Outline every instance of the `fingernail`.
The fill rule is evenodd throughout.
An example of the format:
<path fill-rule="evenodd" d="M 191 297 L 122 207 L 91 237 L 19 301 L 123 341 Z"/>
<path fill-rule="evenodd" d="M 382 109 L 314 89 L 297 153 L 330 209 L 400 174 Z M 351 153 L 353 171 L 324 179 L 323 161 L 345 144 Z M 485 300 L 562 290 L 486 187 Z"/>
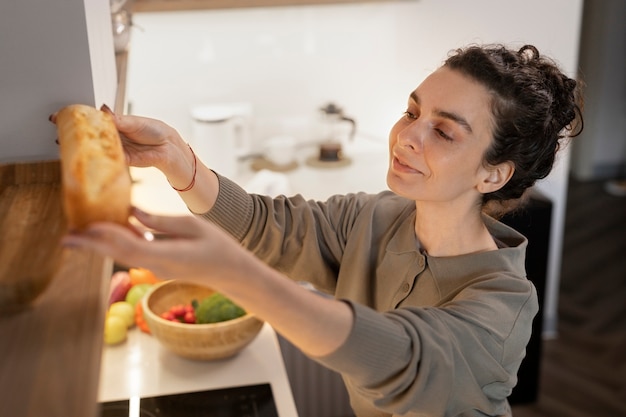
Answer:
<path fill-rule="evenodd" d="M 101 110 L 110 114 L 114 116 L 115 114 L 110 108 L 108 105 L 102 103 Z"/>
<path fill-rule="evenodd" d="M 95 238 L 99 238 L 103 236 L 103 232 L 100 230 L 89 227 L 84 230 L 83 230 L 82 234 L 83 234 L 87 236 Z"/>
<path fill-rule="evenodd" d="M 75 240 L 70 237 L 65 237 L 61 239 L 61 246 L 67 248 L 79 248 L 80 246 Z"/>
<path fill-rule="evenodd" d="M 147 216 L 148 214 L 144 211 L 137 207 L 133 207 L 132 210 L 133 210 L 133 214 Z"/>

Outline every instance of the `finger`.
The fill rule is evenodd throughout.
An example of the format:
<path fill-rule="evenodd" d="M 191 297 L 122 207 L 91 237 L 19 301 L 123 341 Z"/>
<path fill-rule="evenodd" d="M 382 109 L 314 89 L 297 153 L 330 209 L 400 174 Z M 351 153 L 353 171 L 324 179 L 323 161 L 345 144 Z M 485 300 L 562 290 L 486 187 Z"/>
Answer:
<path fill-rule="evenodd" d="M 163 216 L 150 214 L 136 207 L 133 210 L 133 214 L 137 220 L 145 226 L 157 232 L 180 237 L 196 237 L 200 235 L 200 230 L 203 226 L 203 222 L 190 215 L 184 216 Z"/>
<path fill-rule="evenodd" d="M 132 231 L 126 227 L 111 223 L 95 223 L 82 232 L 74 232 L 63 237 L 61 242 L 64 247 L 73 248 L 79 248 L 92 250 L 104 256 L 110 256 L 124 264 L 129 265 L 134 265 L 143 257 L 143 253 L 149 249 L 148 242 L 142 237 L 137 235 Z"/>
<path fill-rule="evenodd" d="M 165 271 L 161 265 L 173 251 L 174 248 L 162 247 L 157 243 L 139 236 L 124 227 L 109 223 L 95 224 L 83 232 L 66 235 L 62 240 L 62 246 L 72 249 L 91 250 L 101 255 L 113 258 L 117 264 L 129 267 L 142 267 L 155 271 L 153 272 L 164 275 Z M 173 277 L 173 274 L 167 275 Z"/>
<path fill-rule="evenodd" d="M 72 249 L 91 250 L 101 255 L 113 258 L 116 263 L 128 267 L 141 267 L 151 270 L 157 275 L 165 279 L 171 279 L 181 276 L 180 269 L 177 262 L 172 262 L 172 259 L 180 260 L 182 265 L 188 265 L 184 258 L 197 246 L 193 244 L 187 244 L 185 240 L 178 240 L 174 243 L 168 240 L 158 241 L 146 240 L 127 228 L 113 223 L 95 223 L 82 232 L 77 232 L 64 236 L 61 242 L 64 247 Z"/>
<path fill-rule="evenodd" d="M 150 230 L 149 230 L 141 224 L 135 221 L 133 221 L 129 217 L 129 221 L 126 226 L 136 235 L 150 240 L 154 237 L 152 236 Z"/>
<path fill-rule="evenodd" d="M 140 137 L 155 138 L 161 136 L 159 132 L 154 127 L 150 119 L 138 116 L 126 115 L 115 115 L 114 119 L 118 130 L 124 134 L 124 135 L 133 137 L 133 139 L 139 139 Z"/>

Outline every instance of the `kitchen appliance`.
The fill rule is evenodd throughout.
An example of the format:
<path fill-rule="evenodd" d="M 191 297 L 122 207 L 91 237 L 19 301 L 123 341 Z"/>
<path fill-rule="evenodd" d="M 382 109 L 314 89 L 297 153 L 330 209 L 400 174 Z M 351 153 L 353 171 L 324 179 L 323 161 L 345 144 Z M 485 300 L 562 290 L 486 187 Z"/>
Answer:
<path fill-rule="evenodd" d="M 202 416 L 221 417 L 279 417 L 270 384 L 264 384 L 243 386 L 213 390 L 162 395 L 153 397 L 116 401 L 100 403 L 100 417 L 198 417 Z"/>
<path fill-rule="evenodd" d="M 526 349 L 526 356 L 522 363 L 518 372 L 518 382 L 509 398 L 509 402 L 513 405 L 531 403 L 536 401 L 539 393 L 540 371 L 542 352 L 543 308 L 546 290 L 550 239 L 553 204 L 551 200 L 536 189 L 532 189 L 528 200 L 523 207 L 504 216 L 500 220 L 524 235 L 528 239 L 528 243 L 525 264 L 528 279 L 532 281 L 537 291 L 539 306 L 539 311 L 533 322 L 532 329 L 532 334 Z"/>
<path fill-rule="evenodd" d="M 225 176 L 232 177 L 238 173 L 239 159 L 250 154 L 251 142 L 251 105 L 247 103 L 226 103 L 224 104 L 210 104 L 193 107 L 191 111 L 192 121 L 192 137 L 190 143 L 198 157 L 212 169 Z"/>
<path fill-rule="evenodd" d="M 319 157 L 319 161 L 335 162 L 345 157 L 343 154 L 343 149 L 346 142 L 353 140 L 356 130 L 356 123 L 354 119 L 346 116 L 341 108 L 333 103 L 330 103 L 320 109 L 320 126 L 321 130 L 320 135 L 321 139 Z"/>

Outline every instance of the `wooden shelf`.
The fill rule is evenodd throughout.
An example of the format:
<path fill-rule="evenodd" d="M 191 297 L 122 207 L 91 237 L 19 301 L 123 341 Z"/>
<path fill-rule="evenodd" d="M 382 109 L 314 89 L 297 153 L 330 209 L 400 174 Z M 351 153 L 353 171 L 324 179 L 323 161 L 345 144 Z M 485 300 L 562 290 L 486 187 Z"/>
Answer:
<path fill-rule="evenodd" d="M 111 261 L 90 252 L 60 248 L 59 241 L 64 223 L 60 208 L 60 169 L 58 161 L 6 165 L 0 166 L 0 214 L 2 233 L 0 243 L 3 257 L 7 248 L 13 249 L 11 259 L 3 259 L 0 268 L 0 291 L 6 308 L 7 290 L 30 279 L 39 272 L 45 275 L 50 266 L 51 280 L 35 300 L 21 309 L 11 306 L 0 311 L 0 356 L 4 359 L 0 376 L 0 408 L 2 415 L 26 417 L 66 417 L 70 416 L 97 417 L 97 396 L 103 337 L 103 329 L 109 283 L 113 265 Z M 9 242 L 6 234 L 19 237 Z"/>

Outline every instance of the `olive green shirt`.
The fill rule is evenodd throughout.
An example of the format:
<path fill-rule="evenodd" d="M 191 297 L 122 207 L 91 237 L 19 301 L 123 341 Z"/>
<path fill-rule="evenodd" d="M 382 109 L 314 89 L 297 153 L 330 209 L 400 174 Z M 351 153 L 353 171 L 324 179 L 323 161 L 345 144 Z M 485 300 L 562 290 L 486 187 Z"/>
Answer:
<path fill-rule="evenodd" d="M 449 257 L 432 257 L 422 251 L 414 231 L 415 203 L 387 191 L 376 195 L 362 193 L 331 197 L 325 202 L 308 201 L 300 196 L 273 198 L 249 194 L 227 179 L 220 177 L 220 193 L 213 209 L 202 216 L 222 226 L 258 257 L 295 280 L 310 282 L 318 289 L 350 304 L 354 312 L 355 322 L 347 341 L 332 354 L 314 359 L 341 374 L 345 382 L 355 414 L 359 417 L 422 416 L 510 416 L 510 408 L 507 399 L 517 381 L 516 375 L 530 337 L 532 320 L 539 309 L 536 291 L 525 275 L 524 259 L 527 241 L 521 234 L 485 215 L 485 222 L 500 249 L 493 251 Z"/>

